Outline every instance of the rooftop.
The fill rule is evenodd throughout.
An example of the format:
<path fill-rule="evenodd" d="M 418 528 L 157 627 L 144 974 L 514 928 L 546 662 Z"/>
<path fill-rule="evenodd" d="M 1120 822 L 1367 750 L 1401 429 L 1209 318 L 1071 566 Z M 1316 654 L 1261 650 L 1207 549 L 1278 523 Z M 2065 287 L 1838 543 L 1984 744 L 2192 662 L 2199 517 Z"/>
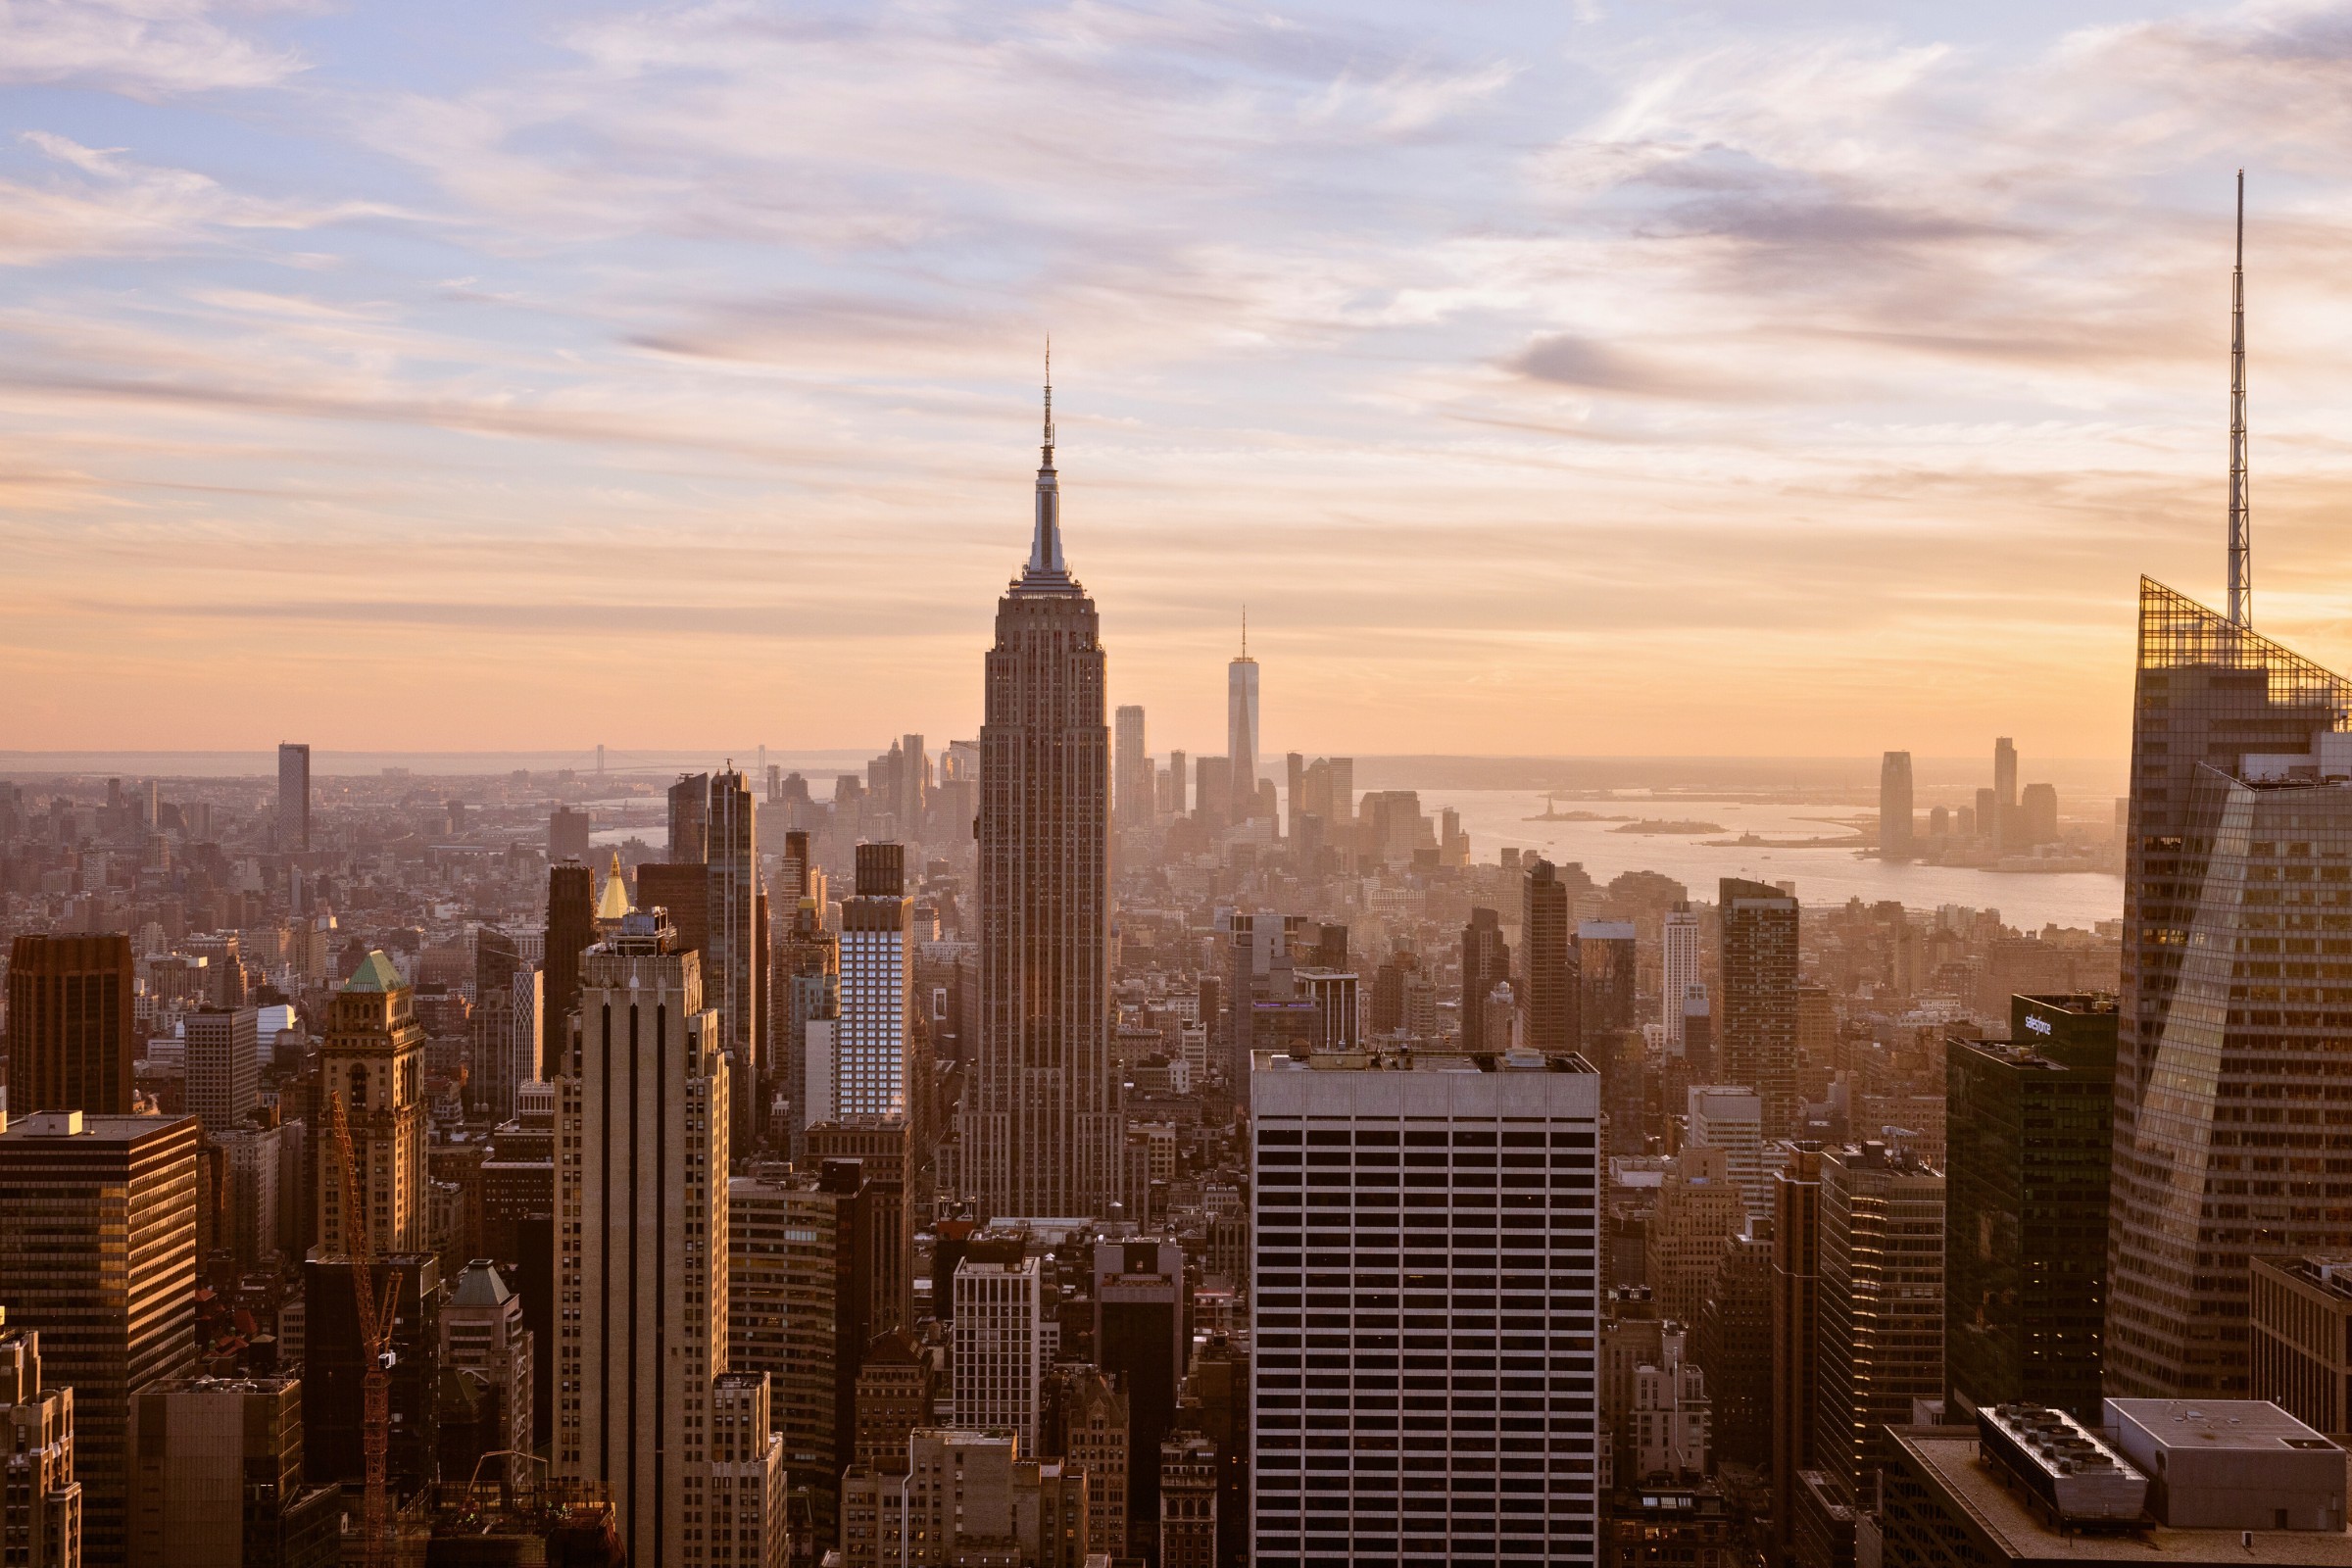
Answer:
<path fill-rule="evenodd" d="M 1302 1058 L 1272 1051 L 1253 1051 L 1253 1070 L 1260 1072 L 1357 1072 L 1492 1073 L 1507 1071 L 1546 1071 L 1558 1073 L 1594 1073 L 1595 1068 L 1574 1054 L 1551 1055 L 1516 1050 L 1500 1054 L 1469 1054 L 1454 1052 L 1418 1052 L 1402 1048 L 1392 1050 L 1346 1052 L 1320 1052 Z"/>
<path fill-rule="evenodd" d="M 2258 1529 L 2244 1535 L 2235 1530 L 2179 1529 L 2158 1524 L 2119 1533 L 2063 1532 L 2050 1526 L 1979 1456 L 1979 1442 L 1973 1430 L 1959 1427 L 1890 1427 L 1887 1434 L 1994 1544 L 2014 1561 L 2164 1562 L 2181 1568 L 2193 1564 L 2224 1561 L 2243 1565 L 2319 1565 L 2323 1568 L 2352 1568 L 2352 1533 Z"/>
<path fill-rule="evenodd" d="M 402 989 L 405 985 L 391 959 L 380 949 L 369 952 L 342 988 L 346 992 L 370 993 L 387 993 Z"/>

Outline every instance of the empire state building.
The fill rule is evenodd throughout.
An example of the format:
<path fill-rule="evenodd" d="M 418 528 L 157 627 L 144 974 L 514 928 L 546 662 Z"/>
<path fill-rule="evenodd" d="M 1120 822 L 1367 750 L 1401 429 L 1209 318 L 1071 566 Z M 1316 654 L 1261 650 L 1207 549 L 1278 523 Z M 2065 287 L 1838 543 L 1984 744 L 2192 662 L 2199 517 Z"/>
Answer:
<path fill-rule="evenodd" d="M 971 1191 L 991 1216 L 1104 1216 L 1117 1196 L 1120 1144 L 1117 1084 L 1108 1050 L 1109 858 L 1109 742 L 1105 705 L 1105 664 L 1096 606 L 1067 569 L 1061 548 L 1049 374 L 1031 556 L 999 604 L 994 646 L 986 658 L 978 829 L 981 1010 L 975 1079 L 967 1088 L 958 1140 Z"/>

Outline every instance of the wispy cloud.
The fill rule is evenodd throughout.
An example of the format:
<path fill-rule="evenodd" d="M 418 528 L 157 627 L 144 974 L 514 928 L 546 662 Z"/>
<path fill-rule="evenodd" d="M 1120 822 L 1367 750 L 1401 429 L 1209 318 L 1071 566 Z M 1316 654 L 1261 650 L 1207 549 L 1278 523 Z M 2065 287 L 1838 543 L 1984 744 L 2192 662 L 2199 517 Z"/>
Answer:
<path fill-rule="evenodd" d="M 2132 575 L 2213 576 L 2229 171 L 2252 166 L 2258 488 L 2266 580 L 2313 585 L 2265 600 L 2324 639 L 2352 616 L 2328 514 L 2352 496 L 2352 285 L 2347 283 L 2352 0 L 2272 2 L 2082 25 L 2017 6 L 1958 21 L 1537 5 L 1378 10 L 1219 2 L 724 1 L 481 15 L 444 51 L 425 13 L 0 1 L 0 82 L 24 87 L 0 128 L 0 534 L 33 612 L 0 628 L 0 657 L 78 685 L 75 705 L 0 687 L 0 724 L 56 745 L 105 742 L 87 715 L 171 726 L 140 672 L 271 669 L 263 731 L 341 711 L 340 684 L 371 659 L 463 697 L 416 716 L 419 742 L 574 741 L 617 701 L 693 740 L 764 706 L 811 744 L 859 742 L 878 720 L 949 734 L 970 724 L 988 608 L 1023 538 L 1042 339 L 1054 335 L 1071 550 L 1106 613 L 1119 684 L 1174 742 L 1216 732 L 1215 662 L 1245 592 L 1268 654 L 1268 720 L 1301 743 L 1361 749 L 1973 751 L 1978 727 L 2071 751 L 2117 744 Z M 725 660 L 728 676 L 660 685 L 681 661 Z M 317 668 L 286 668 L 287 638 L 333 646 Z M 575 646 L 582 616 L 605 630 L 593 680 Z"/>

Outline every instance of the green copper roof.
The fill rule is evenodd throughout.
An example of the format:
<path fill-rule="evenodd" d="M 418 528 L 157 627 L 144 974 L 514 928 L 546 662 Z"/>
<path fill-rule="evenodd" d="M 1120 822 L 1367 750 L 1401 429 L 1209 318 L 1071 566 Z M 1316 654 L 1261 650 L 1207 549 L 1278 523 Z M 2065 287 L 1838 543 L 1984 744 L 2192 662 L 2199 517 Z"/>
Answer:
<path fill-rule="evenodd" d="M 376 950 L 369 953 L 343 987 L 346 992 L 389 992 L 403 988 L 405 984 L 391 960 L 382 951 Z"/>

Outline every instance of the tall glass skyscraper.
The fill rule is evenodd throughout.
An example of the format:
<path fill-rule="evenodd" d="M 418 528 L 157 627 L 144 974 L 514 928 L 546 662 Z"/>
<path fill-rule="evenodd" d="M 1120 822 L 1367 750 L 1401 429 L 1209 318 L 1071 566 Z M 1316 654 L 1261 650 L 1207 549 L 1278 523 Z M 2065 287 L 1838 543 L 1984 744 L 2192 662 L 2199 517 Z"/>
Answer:
<path fill-rule="evenodd" d="M 2108 1396 L 2244 1397 L 2248 1387 L 2248 1259 L 2339 1246 L 2352 1178 L 2334 1145 L 2352 1140 L 2352 1105 L 2340 1102 L 2341 1041 L 2352 1024 L 2352 976 L 2323 956 L 2352 947 L 2352 683 L 2153 581 L 2141 579 L 2115 1118 L 2104 1390 Z"/>
<path fill-rule="evenodd" d="M 1109 1059 L 1109 736 L 1105 707 L 1105 662 L 1096 606 L 1066 568 L 1061 550 L 1049 385 L 1031 557 L 999 604 L 995 645 L 987 656 L 978 833 L 981 1012 L 976 1070 L 966 1094 L 958 1140 L 968 1187 L 991 1215 L 1084 1216 L 1103 1215 L 1114 1199 L 1123 1140 L 1118 1130 L 1116 1079 Z"/>
<path fill-rule="evenodd" d="M 1247 654 L 1246 629 L 1242 654 L 1229 663 L 1228 714 L 1230 784 L 1230 820 L 1246 822 L 1256 814 L 1259 744 L 1259 691 L 1257 662 Z"/>

